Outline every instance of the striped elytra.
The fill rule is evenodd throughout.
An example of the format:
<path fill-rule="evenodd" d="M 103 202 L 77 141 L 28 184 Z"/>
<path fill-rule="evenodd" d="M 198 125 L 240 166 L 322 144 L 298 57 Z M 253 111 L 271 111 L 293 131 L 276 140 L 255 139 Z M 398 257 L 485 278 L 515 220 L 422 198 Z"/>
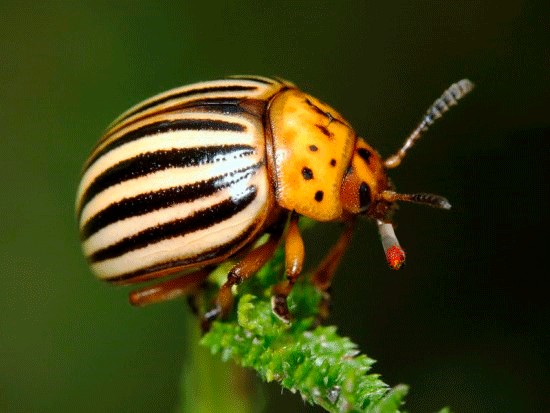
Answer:
<path fill-rule="evenodd" d="M 285 239 L 288 283 L 275 288 L 274 311 L 283 319 L 289 320 L 285 299 L 301 269 L 304 258 L 303 245 L 296 223 L 300 214 L 318 221 L 342 221 L 348 228 L 328 256 L 338 262 L 349 240 L 355 216 L 362 215 L 378 222 L 385 249 L 399 247 L 390 224 L 394 201 L 411 201 L 445 208 L 448 204 L 443 198 L 425 194 L 398 194 L 392 191 L 386 169 L 397 166 L 408 150 L 432 122 L 472 88 L 466 79 L 453 85 L 433 105 L 419 126 L 396 154 L 384 161 L 376 151 L 354 132 L 350 124 L 334 109 L 286 81 L 257 76 L 237 76 L 177 88 L 153 97 L 131 108 L 111 124 L 86 161 L 77 195 L 76 208 L 83 250 L 95 274 L 103 280 L 120 283 L 132 283 L 179 273 L 181 277 L 135 293 L 130 300 L 135 304 L 145 304 L 175 297 L 192 290 L 192 283 L 201 283 L 211 268 L 229 258 L 240 260 L 228 276 L 228 280 L 220 292 L 211 318 L 226 314 L 230 305 L 227 289 L 247 278 L 270 258 L 281 237 Z M 312 281 L 321 289 L 327 289 L 336 266 L 331 265 L 329 270 L 320 267 Z M 265 232 L 271 235 L 264 246 L 252 247 Z"/>
<path fill-rule="evenodd" d="M 261 118 L 237 105 L 237 101 L 244 98 L 265 102 L 267 96 L 283 85 L 258 78 L 246 79 L 229 79 L 186 86 L 157 96 L 131 109 L 114 122 L 94 149 L 86 163 L 77 197 L 77 209 L 83 249 L 98 277 L 110 281 L 130 281 L 134 278 L 149 278 L 160 272 L 171 272 L 184 267 L 223 259 L 237 251 L 257 234 L 266 220 L 272 194 L 267 174 L 265 154 L 265 142 Z"/>

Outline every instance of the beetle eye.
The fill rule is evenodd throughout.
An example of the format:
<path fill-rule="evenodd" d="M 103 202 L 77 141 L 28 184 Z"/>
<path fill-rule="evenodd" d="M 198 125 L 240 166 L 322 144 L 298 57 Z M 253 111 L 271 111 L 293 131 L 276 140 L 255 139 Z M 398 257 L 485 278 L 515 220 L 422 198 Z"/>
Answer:
<path fill-rule="evenodd" d="M 370 205 L 371 199 L 371 192 L 369 187 L 367 183 L 363 182 L 362 182 L 359 187 L 359 203 L 361 211 L 365 211 L 368 207 Z"/>
<path fill-rule="evenodd" d="M 359 148 L 357 151 L 358 155 L 364 160 L 367 165 L 370 165 L 370 159 L 372 155 L 372 153 L 368 150 L 365 148 Z"/>

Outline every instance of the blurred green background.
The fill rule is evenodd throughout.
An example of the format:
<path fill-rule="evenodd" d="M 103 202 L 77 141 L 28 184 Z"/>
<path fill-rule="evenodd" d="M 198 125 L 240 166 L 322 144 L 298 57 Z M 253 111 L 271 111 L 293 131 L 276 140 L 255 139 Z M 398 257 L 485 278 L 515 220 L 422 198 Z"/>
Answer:
<path fill-rule="evenodd" d="M 533 412 L 549 408 L 548 299 L 542 284 L 547 266 L 548 194 L 550 63 L 547 1 L 412 1 L 172 2 L 95 1 L 33 2 L 2 0 L 0 10 L 0 412 L 171 412 L 177 406 L 183 362 L 197 344 L 186 331 L 194 325 L 184 300 L 137 310 L 127 305 L 127 288 L 113 288 L 94 279 L 81 255 L 72 205 L 81 166 L 106 124 L 134 103 L 171 87 L 232 74 L 281 75 L 334 106 L 385 156 L 396 150 L 430 103 L 451 83 L 467 75 L 478 88 L 430 132 L 392 176 L 399 190 L 435 192 L 448 196 L 454 206 L 450 213 L 404 204 L 397 216 L 399 238 L 408 253 L 408 267 L 396 274 L 387 269 L 374 226 L 362 222 L 333 286 L 332 322 L 378 362 L 374 367 L 388 384 L 407 383 L 413 386 L 406 403 L 410 412 L 429 412 L 448 404 L 458 412 Z M 269 412 L 321 410 L 304 406 L 300 398 L 272 384 L 263 386 Z M 307 235 L 308 264 L 312 267 L 335 237 L 335 225 L 320 225 Z M 229 381 L 219 391 L 233 391 Z"/>

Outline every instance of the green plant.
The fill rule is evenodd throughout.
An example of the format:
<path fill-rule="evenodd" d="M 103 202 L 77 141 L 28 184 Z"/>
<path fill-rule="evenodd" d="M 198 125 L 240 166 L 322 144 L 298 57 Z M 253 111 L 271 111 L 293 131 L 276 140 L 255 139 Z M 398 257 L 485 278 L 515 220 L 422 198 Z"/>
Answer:
<path fill-rule="evenodd" d="M 319 405 L 330 412 L 366 412 L 389 413 L 399 412 L 408 388 L 404 384 L 392 388 L 384 383 L 377 374 L 369 373 L 374 360 L 360 353 L 356 345 L 347 338 L 338 335 L 336 327 L 318 325 L 318 312 L 322 296 L 307 280 L 306 275 L 297 283 L 289 298 L 289 307 L 296 320 L 290 325 L 283 323 L 272 313 L 270 301 L 272 285 L 276 283 L 283 272 L 284 250 L 279 248 L 273 259 L 261 269 L 255 277 L 240 286 L 235 298 L 235 310 L 229 320 L 214 322 L 210 331 L 204 335 L 200 341 L 212 354 L 220 356 L 223 361 L 233 360 L 241 366 L 254 369 L 261 378 L 267 382 L 274 381 L 292 392 L 299 392 L 302 398 L 309 403 Z M 213 276 L 223 279 L 228 270 L 225 265 Z M 449 413 L 446 408 L 439 413 Z"/>

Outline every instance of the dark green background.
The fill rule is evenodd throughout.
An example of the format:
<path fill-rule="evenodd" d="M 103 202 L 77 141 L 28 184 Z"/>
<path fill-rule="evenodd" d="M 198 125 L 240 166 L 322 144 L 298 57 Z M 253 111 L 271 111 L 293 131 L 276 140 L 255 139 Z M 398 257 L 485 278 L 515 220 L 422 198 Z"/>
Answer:
<path fill-rule="evenodd" d="M 446 194 L 454 206 L 450 213 L 404 204 L 397 216 L 399 239 L 408 252 L 408 267 L 395 274 L 386 267 L 374 226 L 362 222 L 334 284 L 332 322 L 378 362 L 374 368 L 389 384 L 407 383 L 413 386 L 406 405 L 411 412 L 428 412 L 448 404 L 458 412 L 532 412 L 548 409 L 549 374 L 548 345 L 548 294 L 541 284 L 548 270 L 548 192 L 550 63 L 547 1 L 515 1 L 275 2 L 243 1 L 234 4 L 203 2 L 28 2 L 3 0 L 0 11 L 0 412 L 171 412 L 176 404 L 184 355 L 197 343 L 186 340 L 188 310 L 183 300 L 136 311 L 127 304 L 125 288 L 114 288 L 93 279 L 81 255 L 72 206 L 82 162 L 106 125 L 131 104 L 171 87 L 232 74 L 259 74 L 285 77 L 337 108 L 384 156 L 396 149 L 430 103 L 452 82 L 466 76 L 478 84 L 475 92 L 438 124 L 391 176 L 401 192 L 423 191 Z M 266 386 L 271 412 L 306 410 L 300 399 L 273 384 Z M 308 237 L 308 263 L 315 264 L 334 236 L 334 225 L 318 226 Z M 219 392 L 232 391 L 230 382 Z"/>

